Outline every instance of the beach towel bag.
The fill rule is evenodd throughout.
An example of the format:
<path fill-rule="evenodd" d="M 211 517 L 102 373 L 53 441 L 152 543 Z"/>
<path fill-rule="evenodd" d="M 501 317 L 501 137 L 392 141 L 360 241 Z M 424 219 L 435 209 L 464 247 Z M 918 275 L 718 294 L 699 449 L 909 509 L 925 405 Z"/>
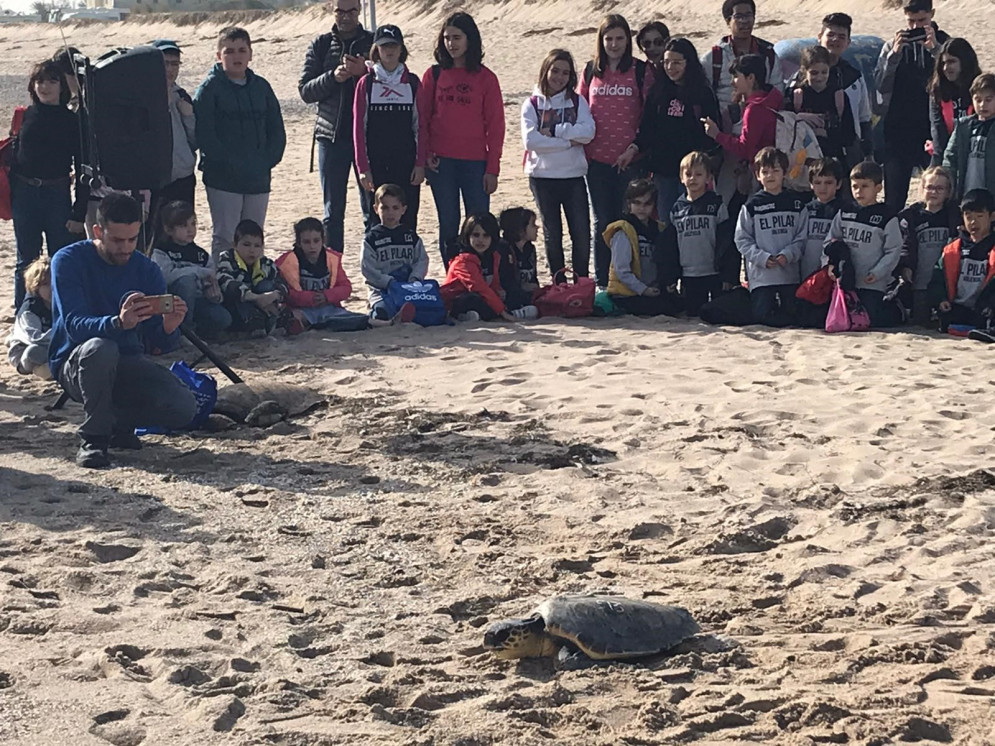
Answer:
<path fill-rule="evenodd" d="M 438 281 L 427 279 L 404 282 L 392 281 L 383 293 L 383 299 L 388 315 L 394 317 L 405 303 L 411 303 L 415 308 L 414 322 L 424 327 L 446 324 L 447 314 L 445 305 L 441 295 Z"/>
<path fill-rule="evenodd" d="M 553 285 L 541 287 L 534 296 L 534 304 L 538 309 L 541 317 L 553 316 L 567 318 L 587 317 L 593 315 L 596 287 L 595 279 L 587 277 L 578 277 L 570 267 L 565 267 L 557 272 L 553 279 Z M 573 276 L 573 282 L 568 281 L 568 273 Z"/>
<path fill-rule="evenodd" d="M 212 376 L 195 370 L 183 361 L 176 361 L 170 367 L 170 372 L 180 380 L 194 395 L 197 405 L 197 411 L 190 423 L 180 430 L 194 430 L 202 428 L 207 422 L 208 418 L 213 412 L 217 399 L 217 382 Z M 153 427 L 135 429 L 135 434 L 139 436 L 149 434 L 168 434 L 172 431 L 165 428 Z"/>
<path fill-rule="evenodd" d="M 801 284 L 796 291 L 796 298 L 803 300 L 815 305 L 823 305 L 830 302 L 836 282 L 829 276 L 828 267 L 823 267 L 810 274 Z"/>
<path fill-rule="evenodd" d="M 9 137 L 0 141 L 0 220 L 12 220 L 12 210 L 10 176 L 10 167 L 18 134 L 21 129 L 26 108 L 22 106 L 15 108 L 12 120 Z"/>
<path fill-rule="evenodd" d="M 829 310 L 826 318 L 825 331 L 829 333 L 834 333 L 850 331 L 862 331 L 870 328 L 870 317 L 860 302 L 856 293 L 845 291 L 837 280 L 834 288 Z"/>

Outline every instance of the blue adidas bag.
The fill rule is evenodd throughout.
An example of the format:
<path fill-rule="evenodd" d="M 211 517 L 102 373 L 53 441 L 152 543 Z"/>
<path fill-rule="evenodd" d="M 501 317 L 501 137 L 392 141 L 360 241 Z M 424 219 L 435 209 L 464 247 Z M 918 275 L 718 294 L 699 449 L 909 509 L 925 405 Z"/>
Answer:
<path fill-rule="evenodd" d="M 177 361 L 170 366 L 170 370 L 193 394 L 197 403 L 197 411 L 193 419 L 183 430 L 195 430 L 203 427 L 212 413 L 217 400 L 217 384 L 214 378 L 207 374 L 198 372 L 182 361 Z M 168 434 L 172 432 L 164 428 L 152 427 L 148 428 L 139 428 L 135 430 L 136 435 L 157 434 Z"/>
<path fill-rule="evenodd" d="M 414 322 L 424 327 L 446 324 L 447 315 L 446 308 L 441 296 L 438 281 L 426 279 L 406 282 L 392 281 L 388 287 L 383 293 L 383 298 L 388 314 L 392 317 L 397 314 L 405 303 L 412 303 L 416 310 Z"/>

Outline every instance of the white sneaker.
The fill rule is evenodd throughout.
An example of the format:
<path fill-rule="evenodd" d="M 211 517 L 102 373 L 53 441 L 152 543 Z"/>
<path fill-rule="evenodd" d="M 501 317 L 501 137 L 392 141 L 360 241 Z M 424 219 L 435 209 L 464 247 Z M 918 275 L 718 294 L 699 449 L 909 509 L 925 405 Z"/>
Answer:
<path fill-rule="evenodd" d="M 533 305 L 528 305 L 510 312 L 517 319 L 533 320 L 539 318 L 539 312 L 537 307 Z"/>
<path fill-rule="evenodd" d="M 475 322 L 480 320 L 480 316 L 478 312 L 472 310 L 458 315 L 457 320 L 463 322 Z"/>

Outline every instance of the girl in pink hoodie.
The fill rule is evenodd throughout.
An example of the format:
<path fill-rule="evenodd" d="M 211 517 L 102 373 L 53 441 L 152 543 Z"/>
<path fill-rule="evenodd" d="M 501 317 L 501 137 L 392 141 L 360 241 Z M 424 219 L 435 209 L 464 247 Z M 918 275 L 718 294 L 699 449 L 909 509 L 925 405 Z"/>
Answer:
<path fill-rule="evenodd" d="M 745 98 L 742 132 L 737 136 L 719 131 L 718 125 L 710 118 L 702 119 L 706 134 L 722 146 L 729 156 L 752 163 L 757 153 L 765 147 L 776 145 L 777 111 L 782 108 L 783 96 L 780 91 L 766 84 L 766 61 L 761 55 L 748 54 L 738 58 L 730 65 L 730 71 L 733 76 L 733 91 L 735 95 Z"/>

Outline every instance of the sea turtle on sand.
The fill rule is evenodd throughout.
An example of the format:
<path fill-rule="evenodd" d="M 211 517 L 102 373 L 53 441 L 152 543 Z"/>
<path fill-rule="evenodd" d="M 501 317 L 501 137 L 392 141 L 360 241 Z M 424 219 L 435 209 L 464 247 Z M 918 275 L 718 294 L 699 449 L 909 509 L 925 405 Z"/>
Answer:
<path fill-rule="evenodd" d="M 260 382 L 251 384 L 243 383 L 226 386 L 218 391 L 216 404 L 208 422 L 208 429 L 215 431 L 229 429 L 239 423 L 257 427 L 267 427 L 288 417 L 305 413 L 317 406 L 324 400 L 322 396 L 307 388 L 289 384 Z"/>
<path fill-rule="evenodd" d="M 655 655 L 671 649 L 699 632 L 700 628 L 686 609 L 620 597 L 600 595 L 562 595 L 546 600 L 528 618 L 507 620 L 493 624 L 485 632 L 484 647 L 504 659 L 531 657 L 556 657 L 557 668 L 582 668 L 601 660 L 625 660 Z"/>

